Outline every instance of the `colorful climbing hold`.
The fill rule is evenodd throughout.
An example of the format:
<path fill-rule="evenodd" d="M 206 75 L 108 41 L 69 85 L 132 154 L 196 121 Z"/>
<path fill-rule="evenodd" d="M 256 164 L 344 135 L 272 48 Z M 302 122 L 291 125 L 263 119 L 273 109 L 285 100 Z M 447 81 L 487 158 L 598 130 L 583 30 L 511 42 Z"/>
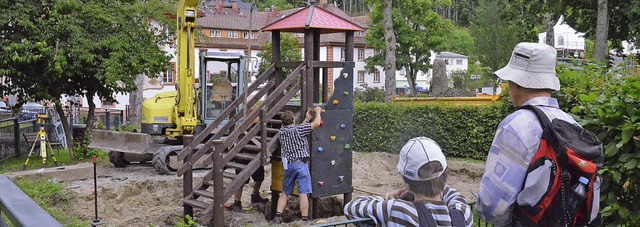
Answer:
<path fill-rule="evenodd" d="M 340 104 L 339 103 L 339 102 L 336 98 L 334 101 L 333 99 L 333 104 L 336 105 Z"/>
<path fill-rule="evenodd" d="M 332 160 L 331 163 L 332 166 L 335 165 L 336 161 L 334 160 Z"/>
<path fill-rule="evenodd" d="M 344 181 L 344 176 L 339 176 L 339 178 L 341 182 Z"/>
<path fill-rule="evenodd" d="M 318 152 L 323 152 L 324 151 L 323 147 L 319 147 L 317 148 Z"/>
<path fill-rule="evenodd" d="M 319 181 L 318 184 L 318 185 L 323 186 L 324 182 L 323 181 Z"/>
<path fill-rule="evenodd" d="M 350 149 L 351 148 L 350 144 L 345 144 L 344 148 L 346 149 Z"/>
<path fill-rule="evenodd" d="M 321 119 L 320 125 L 323 126 L 324 125 L 324 121 L 322 120 Z"/>
<path fill-rule="evenodd" d="M 332 136 L 329 138 L 333 141 L 337 140 L 336 139 L 336 136 Z"/>
<path fill-rule="evenodd" d="M 340 127 L 341 129 L 345 129 L 346 128 L 346 124 L 341 124 Z"/>
<path fill-rule="evenodd" d="M 350 92 L 347 91 L 343 92 L 344 97 L 345 96 L 348 96 L 350 94 L 348 93 Z"/>
<path fill-rule="evenodd" d="M 349 74 L 348 73 L 344 73 L 342 74 L 344 78 L 348 78 Z"/>

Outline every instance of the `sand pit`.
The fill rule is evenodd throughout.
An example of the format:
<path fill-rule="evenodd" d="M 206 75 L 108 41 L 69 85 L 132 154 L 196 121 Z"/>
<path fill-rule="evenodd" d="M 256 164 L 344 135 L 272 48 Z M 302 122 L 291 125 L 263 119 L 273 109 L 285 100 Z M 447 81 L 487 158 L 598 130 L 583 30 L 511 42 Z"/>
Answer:
<path fill-rule="evenodd" d="M 106 165 L 98 167 L 98 204 L 100 218 L 111 226 L 175 226 L 176 221 L 182 214 L 182 207 L 180 203 L 182 196 L 182 178 L 174 175 L 158 175 L 151 166 L 139 165 L 134 165 L 123 168 L 116 168 Z M 384 153 L 354 153 L 353 172 L 354 197 L 361 195 L 382 195 L 404 185 L 395 168 L 397 161 L 397 155 Z M 449 160 L 449 184 L 458 189 L 470 200 L 474 200 L 471 193 L 476 191 L 483 172 L 484 164 L 480 163 L 472 163 L 456 160 Z M 73 207 L 67 209 L 73 215 L 85 220 L 92 220 L 94 216 L 93 189 L 93 180 L 72 181 L 65 183 L 74 195 Z M 330 222 L 344 219 L 341 215 L 342 196 L 337 196 L 323 201 L 322 212 L 326 216 L 337 215 L 336 217 L 322 218 L 307 222 L 298 221 L 297 199 L 290 199 L 289 204 L 292 209 L 287 209 L 285 221 L 293 221 L 282 226 L 298 226 L 311 225 L 317 222 Z M 229 226 L 265 226 L 270 225 L 263 213 L 270 212 L 268 203 L 266 206 L 255 206 L 250 210 L 242 212 L 235 212 L 229 211 L 225 213 L 225 223 Z M 267 177 L 261 188 L 261 195 L 270 199 L 270 166 L 265 166 Z M 250 192 L 250 187 L 244 187 L 243 202 L 244 206 L 249 206 Z M 206 170 L 201 170 L 194 173 L 194 178 L 199 178 L 205 175 Z M 196 213 L 196 220 L 206 218 L 204 214 Z"/>

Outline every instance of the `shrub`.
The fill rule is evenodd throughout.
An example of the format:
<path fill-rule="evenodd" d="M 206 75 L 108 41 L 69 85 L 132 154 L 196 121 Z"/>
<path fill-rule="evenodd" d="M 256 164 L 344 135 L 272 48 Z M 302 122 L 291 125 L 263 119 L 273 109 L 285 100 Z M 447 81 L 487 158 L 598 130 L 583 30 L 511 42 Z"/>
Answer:
<path fill-rule="evenodd" d="M 636 202 L 640 197 L 640 106 L 640 78 L 624 71 L 610 71 L 604 68 L 589 65 L 579 70 L 573 70 L 565 68 L 558 70 L 558 76 L 562 83 L 562 92 L 556 95 L 560 100 L 561 108 L 570 112 L 578 117 L 579 123 L 597 135 L 604 146 L 605 160 L 604 167 L 600 172 L 602 177 L 601 194 L 601 213 L 607 225 L 614 225 L 625 224 L 631 226 L 640 225 L 640 204 Z"/>
<path fill-rule="evenodd" d="M 359 101 L 362 102 L 384 102 L 385 98 L 384 89 L 376 87 L 370 87 L 365 83 L 360 86 L 363 88 L 355 88 L 354 95 L 354 99 L 357 103 Z"/>
<path fill-rule="evenodd" d="M 411 138 L 419 136 L 426 136 L 435 140 L 442 148 L 445 154 L 449 157 L 484 159 L 490 147 L 496 129 L 501 120 L 508 114 L 507 109 L 501 103 L 485 106 L 453 106 L 426 104 L 369 103 L 355 103 L 354 108 L 354 149 L 363 152 L 383 152 L 398 153 L 405 142 Z"/>

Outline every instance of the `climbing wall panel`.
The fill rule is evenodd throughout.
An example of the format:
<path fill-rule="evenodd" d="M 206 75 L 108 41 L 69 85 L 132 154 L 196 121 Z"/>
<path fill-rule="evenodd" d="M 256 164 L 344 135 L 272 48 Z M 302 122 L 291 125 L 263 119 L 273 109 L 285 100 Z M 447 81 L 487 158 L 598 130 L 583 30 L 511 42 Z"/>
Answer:
<path fill-rule="evenodd" d="M 311 163 L 310 167 L 313 189 L 312 198 L 316 198 L 352 192 L 352 157 L 353 135 L 353 72 L 354 62 L 346 62 L 344 67 L 334 80 L 334 90 L 332 95 L 325 104 L 325 111 L 322 115 L 323 125 L 313 132 L 311 144 Z"/>

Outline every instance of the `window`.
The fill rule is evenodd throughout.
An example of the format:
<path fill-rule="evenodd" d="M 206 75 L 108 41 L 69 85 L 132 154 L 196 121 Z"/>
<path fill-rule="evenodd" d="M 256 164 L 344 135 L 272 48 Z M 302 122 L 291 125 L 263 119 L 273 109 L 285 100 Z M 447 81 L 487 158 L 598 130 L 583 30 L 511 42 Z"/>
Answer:
<path fill-rule="evenodd" d="M 210 30 L 210 37 L 221 37 L 221 30 Z"/>
<path fill-rule="evenodd" d="M 365 34 L 364 31 L 359 31 L 361 32 L 357 32 L 356 35 L 356 36 L 360 37 L 364 37 Z"/>
<path fill-rule="evenodd" d="M 249 38 L 254 39 L 255 39 L 255 35 L 256 33 L 255 32 L 251 32 L 251 37 Z"/>
<path fill-rule="evenodd" d="M 243 32 L 243 38 L 245 39 L 249 39 L 249 32 Z"/>
<path fill-rule="evenodd" d="M 364 61 L 364 54 L 365 50 L 363 49 L 358 49 L 358 61 Z"/>
<path fill-rule="evenodd" d="M 365 71 L 358 71 L 358 75 L 357 80 L 358 83 L 364 83 Z"/>
<path fill-rule="evenodd" d="M 459 60 L 461 59 L 457 60 L 456 61 L 456 65 L 462 65 L 463 64 L 463 60 Z"/>
<path fill-rule="evenodd" d="M 114 106 L 114 102 L 105 100 L 102 100 L 102 108 L 104 108 L 108 106 L 112 107 Z"/>
<path fill-rule="evenodd" d="M 227 31 L 228 36 L 226 37 L 230 38 L 233 38 L 233 34 L 232 31 Z"/>
<path fill-rule="evenodd" d="M 167 85 L 168 84 L 174 84 L 175 82 L 175 63 L 171 63 L 171 64 L 167 70 L 165 72 L 161 73 L 162 77 L 162 80 L 163 84 Z"/>
<path fill-rule="evenodd" d="M 238 38 L 238 34 L 239 36 L 238 32 L 239 31 L 233 31 L 233 38 Z"/>
<path fill-rule="evenodd" d="M 345 48 L 341 48 L 341 55 L 340 60 L 343 61 L 345 60 Z"/>
<path fill-rule="evenodd" d="M 445 59 L 445 64 L 447 65 L 451 64 L 449 62 L 449 59 Z"/>
<path fill-rule="evenodd" d="M 373 78 L 373 82 L 376 83 L 380 83 L 380 71 L 375 71 L 377 72 L 374 72 Z"/>
<path fill-rule="evenodd" d="M 564 45 L 564 40 L 563 36 L 559 36 L 558 38 L 558 42 L 557 45 Z"/>

